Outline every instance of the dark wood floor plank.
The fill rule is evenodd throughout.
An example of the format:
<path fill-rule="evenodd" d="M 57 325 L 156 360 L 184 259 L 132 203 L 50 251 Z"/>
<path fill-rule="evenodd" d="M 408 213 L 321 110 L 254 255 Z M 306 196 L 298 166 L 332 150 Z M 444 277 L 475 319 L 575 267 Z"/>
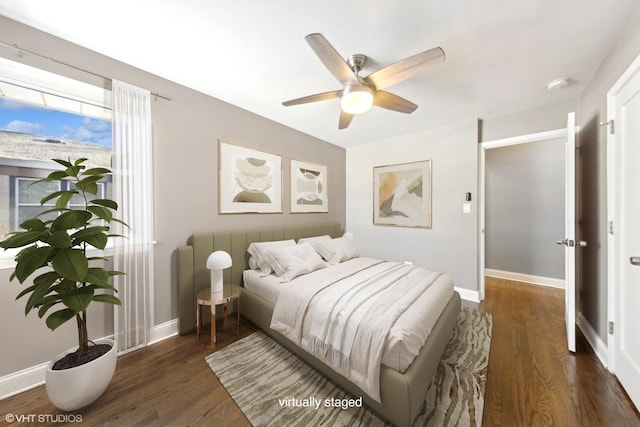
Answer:
<path fill-rule="evenodd" d="M 640 417 L 617 381 L 601 364 L 582 335 L 578 333 L 576 355 L 570 355 L 566 349 L 566 338 L 564 326 L 564 296 L 561 290 L 487 278 L 486 299 L 481 304 L 465 303 L 491 313 L 493 317 L 493 332 L 487 382 L 483 424 L 489 426 L 640 426 Z M 203 358 L 212 351 L 195 345 L 195 335 L 183 337 L 173 337 L 162 342 L 120 357 L 114 379 L 105 393 L 98 401 L 77 413 L 82 416 L 82 423 L 68 423 L 77 426 L 249 426 L 248 421 L 208 367 Z M 65 414 L 49 404 L 43 385 L 0 402 L 0 425 L 5 425 L 5 414 Z M 226 329 L 220 331 L 218 349 L 238 339 L 230 321 Z M 252 333 L 255 329 L 247 320 L 242 322 L 241 337 Z M 66 424 L 56 422 L 48 425 L 61 426 Z M 13 425 L 27 426 L 28 422 Z"/>

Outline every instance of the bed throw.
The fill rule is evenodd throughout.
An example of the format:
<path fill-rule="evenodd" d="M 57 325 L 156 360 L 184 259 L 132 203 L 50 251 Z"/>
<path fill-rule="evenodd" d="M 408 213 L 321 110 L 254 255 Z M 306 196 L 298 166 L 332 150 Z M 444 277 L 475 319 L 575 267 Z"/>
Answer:
<path fill-rule="evenodd" d="M 396 262 L 389 262 L 366 258 L 358 258 L 342 264 L 336 276 L 304 287 L 292 287 L 280 292 L 274 310 L 271 327 L 305 349 L 357 385 L 374 400 L 380 403 L 379 376 L 384 344 L 390 329 L 398 318 L 441 274 L 418 267 Z M 310 322 L 310 327 L 304 328 L 305 322 Z"/>

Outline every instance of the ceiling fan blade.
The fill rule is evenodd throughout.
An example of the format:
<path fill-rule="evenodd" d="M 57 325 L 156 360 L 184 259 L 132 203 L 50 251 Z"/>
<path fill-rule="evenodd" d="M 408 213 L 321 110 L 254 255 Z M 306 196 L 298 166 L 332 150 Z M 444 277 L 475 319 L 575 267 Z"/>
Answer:
<path fill-rule="evenodd" d="M 333 75 L 338 81 L 344 85 L 348 83 L 358 83 L 358 78 L 346 62 L 327 40 L 320 33 L 313 33 L 306 36 L 305 39 L 325 66 Z"/>
<path fill-rule="evenodd" d="M 290 106 L 308 103 L 322 101 L 341 97 L 343 90 L 337 90 L 335 91 L 325 92 L 286 101 L 282 103 L 285 106 Z"/>
<path fill-rule="evenodd" d="M 355 115 L 351 114 L 345 112 L 341 110 L 340 114 L 339 123 L 339 129 L 346 129 L 350 124 L 354 116 Z"/>
<path fill-rule="evenodd" d="M 377 71 L 364 78 L 366 82 L 373 85 L 378 90 L 391 86 L 414 76 L 423 71 L 430 65 L 439 61 L 443 61 L 445 57 L 444 51 L 439 47 L 437 47 L 401 60 Z"/>
<path fill-rule="evenodd" d="M 374 97 L 373 104 L 379 107 L 395 111 L 404 113 L 409 114 L 416 110 L 419 106 L 401 97 L 385 91 L 377 91 Z"/>

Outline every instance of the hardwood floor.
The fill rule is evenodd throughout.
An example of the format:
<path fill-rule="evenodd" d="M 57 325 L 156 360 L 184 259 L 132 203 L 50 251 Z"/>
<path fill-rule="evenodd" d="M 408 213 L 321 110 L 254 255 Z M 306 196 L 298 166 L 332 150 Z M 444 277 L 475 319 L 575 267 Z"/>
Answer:
<path fill-rule="evenodd" d="M 483 426 L 640 426 L 640 416 L 613 375 L 604 368 L 579 330 L 577 332 L 577 351 L 572 356 L 567 349 L 564 321 L 564 292 L 561 290 L 496 279 L 486 278 L 486 298 L 478 308 L 493 314 L 493 329 L 483 419 Z"/>
<path fill-rule="evenodd" d="M 501 280 L 487 279 L 486 300 L 480 304 L 465 303 L 493 314 L 493 330 L 483 424 L 489 426 L 640 426 L 640 417 L 616 380 L 600 363 L 582 336 L 578 333 L 577 353 L 570 356 L 566 350 L 563 317 L 563 291 Z M 69 423 L 62 422 L 66 415 L 48 403 L 44 385 L 0 402 L 0 425 L 7 425 L 6 414 L 31 418 L 32 422 L 13 422 L 14 426 L 38 425 L 127 426 L 249 426 L 248 422 L 205 363 L 204 357 L 212 351 L 195 345 L 195 334 L 184 337 L 175 337 L 119 358 L 117 371 L 111 384 L 99 401 L 73 414 L 82 418 L 69 418 Z M 219 335 L 218 349 L 236 340 L 231 322 Z M 241 337 L 249 334 L 255 330 L 247 320 L 242 320 Z"/>

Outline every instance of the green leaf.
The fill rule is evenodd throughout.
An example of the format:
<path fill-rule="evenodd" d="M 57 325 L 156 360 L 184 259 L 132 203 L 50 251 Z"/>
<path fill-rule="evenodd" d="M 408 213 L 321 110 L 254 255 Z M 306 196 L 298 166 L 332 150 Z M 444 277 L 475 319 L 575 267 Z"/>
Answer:
<path fill-rule="evenodd" d="M 83 175 L 101 175 L 110 174 L 111 170 L 106 168 L 96 167 L 97 168 L 92 168 L 88 169 L 83 172 Z"/>
<path fill-rule="evenodd" d="M 110 209 L 117 210 L 118 206 L 116 202 L 112 200 L 108 199 L 94 199 L 89 201 L 91 202 L 89 203 L 106 207 Z"/>
<path fill-rule="evenodd" d="M 40 307 L 38 311 L 38 317 L 41 318 L 45 315 L 48 310 L 55 305 L 61 302 L 57 296 L 57 295 L 54 296 L 50 296 L 46 298 L 47 300 L 48 301 L 41 306 Z M 54 298 L 51 297 L 56 297 Z"/>
<path fill-rule="evenodd" d="M 35 247 L 35 248 L 27 251 L 23 250 L 16 258 L 17 264 L 15 268 L 15 274 L 21 284 L 35 271 L 40 268 L 47 265 L 47 259 L 51 250 L 50 247 Z"/>
<path fill-rule="evenodd" d="M 71 238 L 64 229 L 59 231 L 55 231 L 47 240 L 47 243 L 51 246 L 57 248 L 68 248 L 72 247 L 72 242 Z"/>
<path fill-rule="evenodd" d="M 70 165 L 65 171 L 65 173 L 70 177 L 77 177 L 82 169 L 84 168 L 84 166 L 80 166 Z"/>
<path fill-rule="evenodd" d="M 61 295 L 61 297 L 63 304 L 75 312 L 78 313 L 85 311 L 93 299 L 94 295 L 94 290 L 89 287 L 80 287 L 69 292 L 65 294 Z"/>
<path fill-rule="evenodd" d="M 78 166 L 79 165 L 80 165 L 89 159 L 86 158 L 81 158 L 77 159 L 74 163 L 74 165 Z"/>
<path fill-rule="evenodd" d="M 59 208 L 66 208 L 69 202 L 73 196 L 74 194 L 78 194 L 78 192 L 74 190 L 70 190 L 65 192 L 61 195 L 60 196 L 56 202 L 56 207 Z"/>
<path fill-rule="evenodd" d="M 126 275 L 126 273 L 121 271 L 108 271 L 108 273 L 110 277 L 115 276 L 122 275 Z"/>
<path fill-rule="evenodd" d="M 34 218 L 35 219 L 29 219 L 20 224 L 20 227 L 26 230 L 31 231 L 44 231 L 46 227 L 45 223 L 42 221 L 38 219 Z"/>
<path fill-rule="evenodd" d="M 108 222 L 111 222 L 113 218 L 113 215 L 110 209 L 101 206 L 97 206 L 93 205 L 95 206 L 88 206 L 87 209 L 89 211 L 99 218 L 104 220 Z"/>
<path fill-rule="evenodd" d="M 32 293 L 27 302 L 25 308 L 25 315 L 33 309 L 33 308 L 42 306 L 46 302 L 45 297 L 49 294 L 56 291 L 54 286 L 47 280 L 41 280 L 40 283 Z M 57 295 L 54 295 L 56 299 L 57 299 Z"/>
<path fill-rule="evenodd" d="M 86 211 L 80 210 L 70 210 L 61 214 L 52 222 L 51 227 L 52 231 L 64 230 L 73 229 L 79 229 L 85 226 L 91 218 L 91 213 Z"/>
<path fill-rule="evenodd" d="M 46 215 L 50 213 L 56 213 L 57 215 L 63 212 L 69 211 L 71 209 L 65 208 L 52 208 L 47 210 L 46 210 L 36 215 L 36 217 L 41 217 Z M 45 224 L 49 224 L 53 222 L 52 220 L 47 220 L 49 221 L 44 221 Z"/>
<path fill-rule="evenodd" d="M 36 285 L 32 285 L 32 286 L 22 290 L 15 299 L 17 300 L 23 296 L 35 290 L 36 289 Z"/>
<path fill-rule="evenodd" d="M 33 280 L 35 286 L 50 286 L 57 281 L 61 277 L 54 271 L 49 271 L 37 277 Z"/>
<path fill-rule="evenodd" d="M 73 240 L 73 245 L 76 246 L 84 242 L 85 242 L 99 249 L 104 249 L 108 241 L 108 236 L 105 232 L 110 228 L 103 226 L 93 226 L 80 230 L 70 236 Z"/>
<path fill-rule="evenodd" d="M 107 303 L 117 305 L 121 305 L 121 301 L 116 297 L 112 295 L 106 294 L 99 294 L 93 296 L 93 300 L 99 302 Z"/>
<path fill-rule="evenodd" d="M 68 193 L 72 193 L 68 196 L 67 202 L 70 199 L 73 194 L 78 192 L 76 192 L 72 190 L 66 190 L 62 191 L 57 191 L 49 194 L 44 197 L 40 200 L 40 205 L 44 205 L 49 201 L 57 197 L 59 197 L 63 196 Z M 56 207 L 58 208 L 65 207 L 66 203 L 62 206 L 58 206 L 58 203 L 56 203 Z"/>
<path fill-rule="evenodd" d="M 83 282 L 88 271 L 88 260 L 82 250 L 74 249 L 66 249 L 62 249 L 53 259 L 52 266 L 57 273 L 64 278 L 72 281 L 79 282 Z"/>
<path fill-rule="evenodd" d="M 45 179 L 34 182 L 32 185 L 41 182 L 43 182 L 60 181 L 67 177 L 67 175 L 65 171 L 54 171 L 49 174 Z"/>
<path fill-rule="evenodd" d="M 96 195 L 98 191 L 98 186 L 96 182 L 102 178 L 101 176 L 97 175 L 93 175 L 82 179 L 75 184 L 75 187 L 79 189 L 84 192 L 94 195 Z"/>
<path fill-rule="evenodd" d="M 25 246 L 30 245 L 48 236 L 45 232 L 38 230 L 33 231 L 17 232 L 11 235 L 5 240 L 0 242 L 0 247 L 5 249 L 14 248 L 20 248 Z"/>
<path fill-rule="evenodd" d="M 51 159 L 55 162 L 61 165 L 67 167 L 69 167 L 74 166 L 68 161 L 67 161 L 60 159 Z"/>
<path fill-rule="evenodd" d="M 77 314 L 72 310 L 67 308 L 55 312 L 48 316 L 46 320 L 46 324 L 52 331 L 54 330 L 75 316 Z"/>
<path fill-rule="evenodd" d="M 85 277 L 85 282 L 86 282 L 102 287 L 111 286 L 108 284 L 109 278 L 108 272 L 101 268 L 91 267 L 88 271 Z"/>

